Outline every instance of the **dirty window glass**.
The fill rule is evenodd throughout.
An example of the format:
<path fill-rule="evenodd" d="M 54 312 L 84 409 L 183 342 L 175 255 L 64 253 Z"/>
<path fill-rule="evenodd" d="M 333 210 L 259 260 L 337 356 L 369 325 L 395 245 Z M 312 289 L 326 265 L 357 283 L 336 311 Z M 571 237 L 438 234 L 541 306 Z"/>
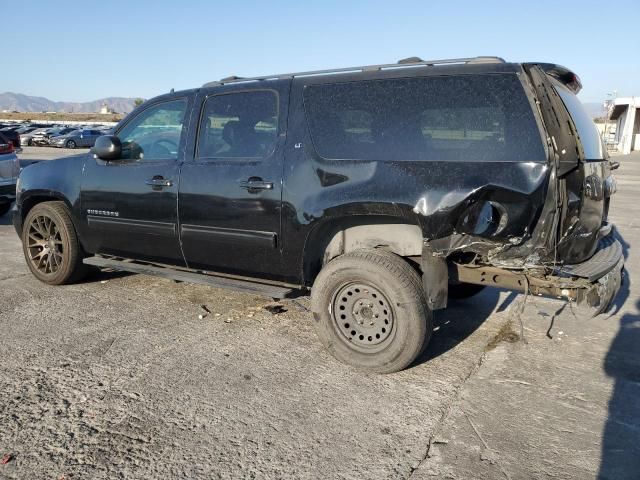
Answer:
<path fill-rule="evenodd" d="M 469 75 L 367 81 L 306 86 L 304 95 L 305 109 L 314 146 L 320 156 L 330 159 L 479 161 L 542 161 L 546 159 L 541 137 L 530 106 L 518 77 L 513 74 Z"/>
<path fill-rule="evenodd" d="M 178 156 L 178 151 L 182 134 L 187 103 L 186 100 L 176 100 L 149 107 L 138 115 L 119 132 L 118 136 L 122 143 L 122 158 L 129 159 L 138 159 L 143 161 L 158 160 L 176 160 Z"/>
<path fill-rule="evenodd" d="M 587 160 L 596 160 L 604 158 L 604 151 L 602 141 L 599 133 L 592 119 L 586 111 L 577 96 L 562 86 L 554 82 L 554 87 L 561 98 L 575 125 Z"/>
<path fill-rule="evenodd" d="M 275 92 L 269 91 L 252 91 L 225 94 L 213 96 L 206 100 L 200 126 L 198 144 L 198 158 L 221 158 L 225 159 L 238 158 L 264 158 L 271 154 L 275 147 L 277 137 L 278 115 L 278 102 Z"/>

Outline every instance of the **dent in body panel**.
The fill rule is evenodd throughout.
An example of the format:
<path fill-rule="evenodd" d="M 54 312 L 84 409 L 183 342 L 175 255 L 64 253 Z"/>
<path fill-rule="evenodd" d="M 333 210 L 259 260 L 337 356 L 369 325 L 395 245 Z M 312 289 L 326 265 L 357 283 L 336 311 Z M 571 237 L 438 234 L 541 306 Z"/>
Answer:
<path fill-rule="evenodd" d="M 607 161 L 583 161 L 581 167 L 565 177 L 565 188 L 568 193 L 568 201 L 563 215 L 562 234 L 558 242 L 558 252 L 560 257 L 570 264 L 584 261 L 592 255 L 597 247 L 599 238 L 598 236 L 604 219 L 606 222 L 609 198 L 615 191 L 615 187 L 611 186 L 616 182 L 610 174 L 610 169 Z"/>
<path fill-rule="evenodd" d="M 306 255 L 323 247 L 313 248 L 314 242 L 321 242 L 315 237 L 336 236 L 332 226 L 339 230 L 362 224 L 386 224 L 386 232 L 398 228 L 397 224 L 414 225 L 424 241 L 429 242 L 435 255 L 446 256 L 458 250 L 476 251 L 484 255 L 495 255 L 525 241 L 535 226 L 545 200 L 550 169 L 544 162 L 477 162 L 423 161 L 418 162 L 331 161 L 316 158 L 310 162 L 289 162 L 285 171 L 283 190 L 283 217 L 288 243 L 285 247 L 285 254 L 293 252 L 296 245 L 302 246 L 300 253 Z M 477 223 L 487 219 L 487 207 L 500 216 L 483 230 Z M 302 275 L 308 279 L 309 273 Z"/>
<path fill-rule="evenodd" d="M 500 165 L 502 171 L 500 175 L 489 165 L 484 175 L 476 174 L 447 189 L 429 189 L 417 200 L 412 211 L 420 216 L 423 227 L 425 241 L 430 243 L 435 255 L 447 256 L 456 251 L 471 251 L 490 258 L 505 252 L 513 246 L 521 244 L 530 234 L 535 225 L 543 203 L 550 169 L 545 164 L 534 162 L 525 163 L 504 163 Z"/>

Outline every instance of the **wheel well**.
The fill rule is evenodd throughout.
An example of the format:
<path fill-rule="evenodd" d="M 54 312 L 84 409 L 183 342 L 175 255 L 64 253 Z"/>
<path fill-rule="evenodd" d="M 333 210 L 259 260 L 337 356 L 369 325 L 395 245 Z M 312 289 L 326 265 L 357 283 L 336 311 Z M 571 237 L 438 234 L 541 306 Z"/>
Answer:
<path fill-rule="evenodd" d="M 338 256 L 356 250 L 368 248 L 382 248 L 403 257 L 420 257 L 422 253 L 423 240 L 422 231 L 418 225 L 406 223 L 392 217 L 372 218 L 350 217 L 329 222 L 315 228 L 306 240 L 303 268 L 303 276 L 306 284 L 311 285 L 323 265 Z"/>
<path fill-rule="evenodd" d="M 71 208 L 67 201 L 63 198 L 59 198 L 54 196 L 44 195 L 32 195 L 25 199 L 21 203 L 21 223 L 23 223 L 30 210 L 34 208 L 38 204 L 45 202 L 54 201 L 63 201 L 71 211 Z"/>

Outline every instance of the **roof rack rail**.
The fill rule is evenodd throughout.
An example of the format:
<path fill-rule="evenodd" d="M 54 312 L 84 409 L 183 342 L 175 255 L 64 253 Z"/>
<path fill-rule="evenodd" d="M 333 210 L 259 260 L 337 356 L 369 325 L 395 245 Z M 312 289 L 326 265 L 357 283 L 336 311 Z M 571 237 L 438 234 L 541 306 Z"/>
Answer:
<path fill-rule="evenodd" d="M 477 57 L 431 60 L 423 60 L 417 57 L 411 57 L 401 60 L 397 63 L 393 64 L 386 64 L 361 66 L 299 72 L 252 77 L 240 77 L 232 76 L 216 81 L 209 82 L 203 85 L 203 87 L 210 87 L 236 83 L 282 79 L 329 74 L 358 72 L 375 71 L 412 67 L 430 66 L 450 64 L 469 64 L 492 63 L 505 63 L 504 59 L 494 56 L 477 56 Z"/>

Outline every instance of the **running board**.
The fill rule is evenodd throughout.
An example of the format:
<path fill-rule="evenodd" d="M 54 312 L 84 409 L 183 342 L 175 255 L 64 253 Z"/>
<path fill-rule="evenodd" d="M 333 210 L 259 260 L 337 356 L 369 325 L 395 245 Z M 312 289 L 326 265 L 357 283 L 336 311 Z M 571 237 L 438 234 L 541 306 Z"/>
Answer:
<path fill-rule="evenodd" d="M 83 259 L 84 264 L 105 268 L 161 277 L 184 282 L 200 284 L 225 289 L 262 295 L 276 299 L 289 298 L 296 290 L 292 288 L 269 284 L 206 273 L 201 273 L 176 269 L 169 267 L 165 267 L 129 260 L 124 260 L 106 257 L 95 256 Z"/>

